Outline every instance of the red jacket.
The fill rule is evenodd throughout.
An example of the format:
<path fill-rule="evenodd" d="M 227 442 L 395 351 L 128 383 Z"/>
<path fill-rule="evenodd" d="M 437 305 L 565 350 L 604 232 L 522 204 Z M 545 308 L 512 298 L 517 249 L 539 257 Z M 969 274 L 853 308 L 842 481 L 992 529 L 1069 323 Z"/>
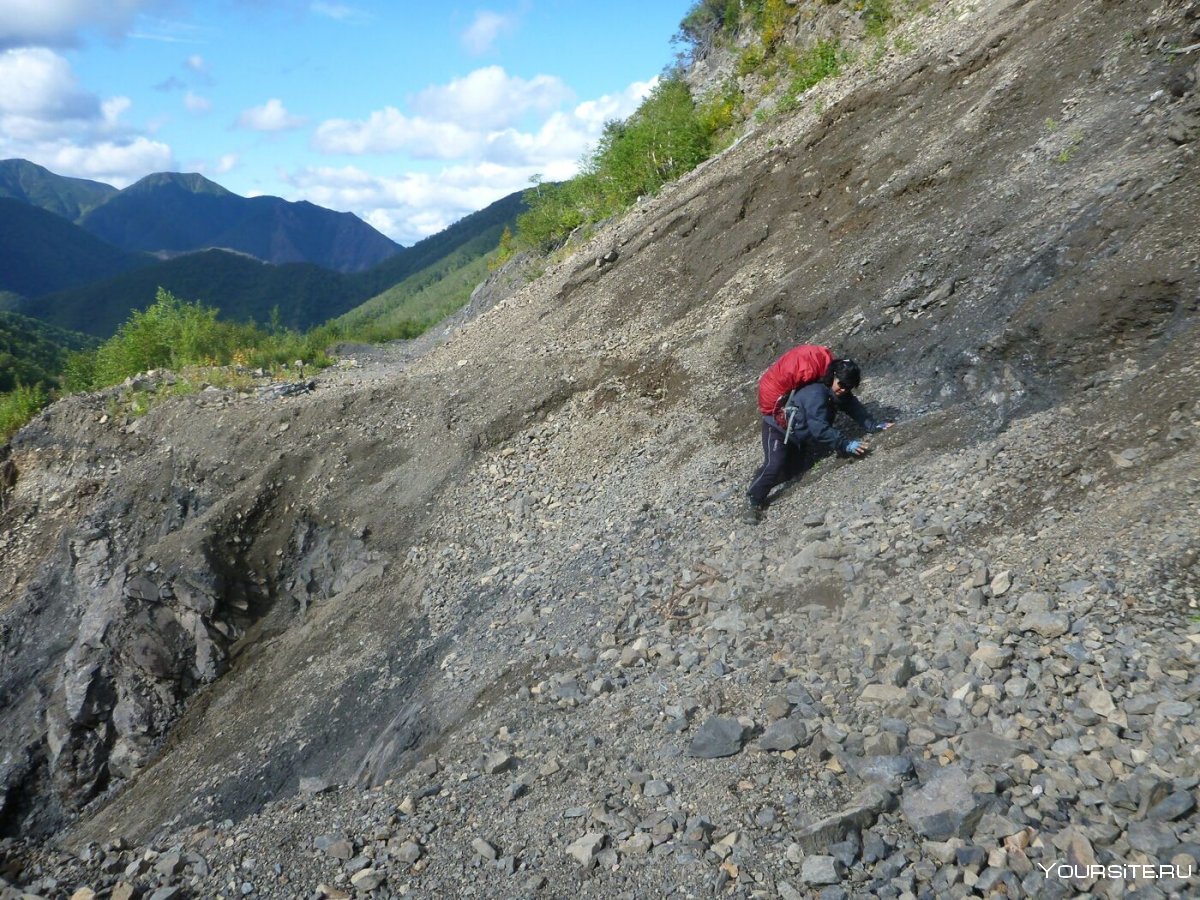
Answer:
<path fill-rule="evenodd" d="M 765 416 L 773 415 L 782 428 L 786 426 L 782 414 L 782 407 L 789 393 L 795 389 L 821 380 L 834 358 L 829 348 L 815 345 L 800 345 L 789 350 L 767 369 L 759 381 L 758 400 L 760 412 Z"/>

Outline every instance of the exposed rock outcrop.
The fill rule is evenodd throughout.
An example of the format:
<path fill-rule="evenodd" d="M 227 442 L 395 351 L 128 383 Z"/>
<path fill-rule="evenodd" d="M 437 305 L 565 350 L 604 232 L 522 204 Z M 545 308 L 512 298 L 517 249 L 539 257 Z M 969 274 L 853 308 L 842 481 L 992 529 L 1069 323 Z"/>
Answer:
<path fill-rule="evenodd" d="M 1030 2 L 936 7 L 906 27 L 904 48 L 819 89 L 801 113 L 760 128 L 420 354 L 394 347 L 316 377 L 314 390 L 279 396 L 212 391 L 166 403 L 137 421 L 111 416 L 103 394 L 59 402 L 13 440 L 3 512 L 0 698 L 4 828 L 58 841 L 3 843 L 1 877 L 47 896 L 69 883 L 262 896 L 620 894 L 714 891 L 742 896 L 1030 895 L 1191 890 L 1179 873 L 1200 859 L 1197 816 L 1200 365 L 1196 364 L 1200 210 L 1196 147 L 1175 132 L 1196 94 L 1171 51 L 1196 42 L 1194 2 Z M 781 495 L 757 529 L 735 516 L 758 455 L 752 384 L 772 357 L 796 341 L 825 342 L 863 362 L 863 399 L 897 424 L 862 462 L 827 460 Z M 1088 865 L 1171 865 L 1154 878 L 1089 870 Z"/>

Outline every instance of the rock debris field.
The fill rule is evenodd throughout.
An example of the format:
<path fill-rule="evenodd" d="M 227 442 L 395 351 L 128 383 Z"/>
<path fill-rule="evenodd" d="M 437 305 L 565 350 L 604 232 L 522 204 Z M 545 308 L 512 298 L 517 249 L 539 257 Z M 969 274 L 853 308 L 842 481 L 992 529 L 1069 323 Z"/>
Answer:
<path fill-rule="evenodd" d="M 120 390 L 57 403 L 12 441 L 3 513 L 0 708 L 4 738 L 0 898 L 765 897 L 1186 897 L 1200 892 L 1200 365 L 1196 356 L 1200 267 L 1194 54 L 1166 52 L 1200 41 L 1196 3 L 942 3 L 907 27 L 913 49 L 823 86 L 822 103 L 771 123 L 560 258 L 527 285 L 476 296 L 478 313 L 419 345 L 371 348 L 283 389 L 200 391 L 135 418 L 111 413 Z M 826 343 L 863 362 L 862 401 L 896 423 L 861 461 L 828 458 L 776 496 L 760 525 L 740 521 L 742 495 L 759 460 L 753 381 L 778 352 L 799 341 Z M 1068 162 L 1059 162 L 1067 129 L 1047 129 L 1047 117 L 1081 131 Z"/>

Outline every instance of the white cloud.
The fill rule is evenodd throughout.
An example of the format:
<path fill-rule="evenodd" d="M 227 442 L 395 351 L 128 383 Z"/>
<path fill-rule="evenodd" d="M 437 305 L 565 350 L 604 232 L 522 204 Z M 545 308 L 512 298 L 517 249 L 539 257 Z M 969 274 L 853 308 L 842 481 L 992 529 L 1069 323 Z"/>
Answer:
<path fill-rule="evenodd" d="M 416 158 L 445 160 L 449 165 L 435 173 L 422 172 L 391 178 L 372 175 L 355 166 L 308 168 L 283 177 L 304 198 L 325 207 L 353 212 L 393 239 L 407 244 L 443 229 L 465 215 L 528 185 L 531 176 L 538 173 L 551 182 L 575 176 L 584 157 L 593 149 L 607 121 L 628 117 L 658 81 L 636 82 L 621 92 L 581 103 L 569 110 L 554 110 L 532 131 L 511 126 L 493 130 L 465 113 L 468 96 L 503 95 L 494 85 L 518 85 L 512 95 L 532 109 L 541 90 L 552 96 L 558 88 L 507 78 L 500 69 L 481 71 L 490 77 L 471 82 L 471 75 L 436 94 L 432 88 L 421 97 L 422 116 L 407 116 L 392 106 L 373 113 L 365 120 L 328 120 L 317 127 L 312 143 L 317 150 L 332 154 L 393 154 Z M 440 107 L 431 101 L 437 95 L 447 100 Z"/>
<path fill-rule="evenodd" d="M 370 21 L 373 17 L 368 13 L 358 8 L 339 3 L 313 2 L 309 8 L 315 14 L 339 21 L 358 24 Z"/>
<path fill-rule="evenodd" d="M 65 46 L 77 42 L 79 32 L 96 27 L 114 36 L 123 34 L 139 11 L 154 6 L 159 0 L 55 0 L 0 0 L 0 48 L 28 45 Z"/>
<path fill-rule="evenodd" d="M 374 176 L 356 167 L 330 168 L 308 168 L 292 174 L 287 180 L 303 198 L 328 208 L 353 212 L 379 230 L 400 243 L 409 244 L 442 230 L 461 218 L 513 192 L 527 187 L 534 170 L 520 171 L 487 164 L 449 167 L 436 173 L 413 172 L 397 177 Z"/>
<path fill-rule="evenodd" d="M 428 118 L 456 122 L 465 127 L 487 129 L 503 127 L 517 121 L 528 112 L 547 113 L 573 98 L 572 92 L 559 78 L 541 74 L 529 80 L 509 75 L 500 66 L 489 66 L 475 71 L 446 85 L 427 88 L 414 99 L 414 110 Z"/>
<path fill-rule="evenodd" d="M 208 75 L 208 65 L 201 54 L 192 54 L 187 57 L 184 63 L 185 67 L 196 73 L 203 75 Z"/>
<path fill-rule="evenodd" d="M 480 55 L 490 50 L 499 37 L 515 30 L 517 18 L 488 11 L 480 11 L 461 36 L 461 41 L 465 49 L 473 55 Z"/>
<path fill-rule="evenodd" d="M 476 154 L 483 142 L 483 136 L 450 122 L 440 122 L 406 116 L 393 107 L 388 107 L 383 110 L 373 112 L 366 121 L 329 120 L 318 126 L 313 138 L 313 146 L 321 152 L 360 155 L 404 151 L 419 159 L 454 159 Z"/>
<path fill-rule="evenodd" d="M 168 145 L 141 136 L 126 142 L 102 142 L 85 146 L 70 144 L 43 148 L 41 152 L 28 156 L 57 174 L 101 181 L 120 188 L 132 183 L 150 172 L 169 171 L 173 166 L 173 156 Z"/>
<path fill-rule="evenodd" d="M 211 111 L 213 105 L 211 100 L 188 90 L 184 98 L 184 104 L 186 109 L 193 114 L 201 115 L 206 114 Z"/>
<path fill-rule="evenodd" d="M 121 128 L 120 117 L 132 107 L 132 101 L 127 97 L 119 96 L 107 99 L 101 103 L 102 118 L 107 129 L 111 131 Z"/>
<path fill-rule="evenodd" d="M 270 98 L 265 105 L 244 110 L 239 116 L 236 123 L 238 127 L 257 131 L 274 132 L 297 129 L 306 124 L 307 120 L 289 113 L 278 98 Z"/>
<path fill-rule="evenodd" d="M 89 119 L 100 115 L 100 103 L 96 96 L 81 90 L 69 63 L 62 57 L 45 48 L 21 48 L 0 52 L 0 116 L 23 116 L 49 122 L 65 119 Z"/>
<path fill-rule="evenodd" d="M 133 105 L 130 99 L 121 95 L 103 99 L 81 89 L 67 60 L 47 48 L 23 48 L 0 52 L 0 158 L 26 158 L 61 174 L 96 179 L 123 186 L 150 171 L 168 169 L 173 157 L 169 145 L 134 133 L 121 120 Z"/>
<path fill-rule="evenodd" d="M 507 76 L 502 68 L 493 66 L 477 70 L 446 85 L 427 88 L 413 102 L 418 115 L 408 116 L 394 106 L 375 111 L 365 120 L 332 119 L 319 124 L 312 145 L 322 153 L 359 154 L 405 152 L 419 159 L 445 159 L 480 158 L 485 154 L 492 132 L 511 124 L 529 113 L 548 114 L 572 97 L 570 90 L 557 78 L 542 75 L 529 80 Z"/>
<path fill-rule="evenodd" d="M 635 82 L 619 94 L 605 95 L 596 100 L 586 101 L 578 105 L 574 112 L 575 118 L 598 135 L 606 122 L 614 120 L 623 120 L 633 113 L 658 84 L 660 80 L 656 77 L 644 82 Z"/>

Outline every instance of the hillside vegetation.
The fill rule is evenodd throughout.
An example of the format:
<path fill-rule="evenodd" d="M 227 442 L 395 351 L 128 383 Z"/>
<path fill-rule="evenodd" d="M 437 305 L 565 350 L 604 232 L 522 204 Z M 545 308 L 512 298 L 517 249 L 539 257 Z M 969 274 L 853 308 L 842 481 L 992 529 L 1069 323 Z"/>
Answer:
<path fill-rule="evenodd" d="M 798 109 L 806 92 L 856 60 L 874 67 L 888 52 L 912 50 L 904 37 L 894 44 L 888 33 L 908 17 L 923 14 L 929 5 L 915 0 L 862 0 L 791 2 L 784 0 L 698 0 L 683 21 L 674 39 L 682 48 L 680 58 L 629 120 L 609 122 L 578 176 L 561 184 L 537 185 L 525 195 L 530 209 L 520 217 L 514 243 L 520 248 L 544 250 L 559 246 L 575 233 L 625 210 L 724 149 L 751 126 Z"/>
<path fill-rule="evenodd" d="M 748 118 L 748 134 L 622 213 L 576 230 L 518 283 L 433 339 L 378 347 L 280 384 L 214 384 L 133 414 L 122 405 L 134 384 L 71 395 L 32 419 L 0 454 L 0 892 L 17 896 L 434 897 L 1042 898 L 1194 895 L 1200 852 L 1200 374 L 1200 4 L 1194 0 L 935 0 L 888 32 L 884 54 L 859 53 L 801 95 L 794 111 Z M 797 342 L 821 343 L 862 363 L 861 401 L 895 424 L 862 459 L 822 455 L 752 523 L 739 516 L 763 443 L 753 386 L 767 365 Z M 789 3 L 777 54 L 813 39 L 868 42 L 862 4 Z M 764 68 L 736 75 L 743 36 L 690 65 L 685 81 L 768 87 Z M 150 392 L 176 377 L 159 370 L 133 381 Z"/>
<path fill-rule="evenodd" d="M 12 304 L 26 305 L 30 298 L 79 287 L 151 265 L 154 261 L 151 256 L 124 251 L 104 242 L 59 216 L 22 201 L 0 197 L 0 290 L 13 295 Z"/>
<path fill-rule="evenodd" d="M 4 410 L 0 439 L 4 440 L 62 390 L 77 391 L 106 387 L 146 369 L 189 366 L 203 369 L 171 385 L 170 395 L 200 389 L 205 382 L 243 380 L 214 370 L 231 364 L 244 370 L 269 369 L 299 360 L 311 368 L 329 364 L 326 349 L 339 342 L 370 343 L 415 337 L 465 305 L 475 287 L 485 279 L 499 241 L 524 207 L 519 193 L 501 200 L 405 250 L 368 272 L 348 276 L 310 265 L 272 266 L 244 256 L 218 251 L 188 255 L 89 286 L 40 299 L 36 305 L 45 321 L 78 326 L 94 338 L 79 336 L 61 344 L 52 355 L 42 346 L 55 339 L 47 336 L 26 348 L 40 354 L 36 380 L 31 380 L 24 353 L 0 355 L 0 409 Z M 24 206 L 14 221 L 31 215 L 54 220 L 50 214 Z M 95 337 L 107 338 L 98 351 L 70 354 L 66 351 L 100 343 Z M 47 323 L 40 329 L 43 336 L 72 334 Z M 130 298 L 148 296 L 155 300 L 143 309 L 140 301 L 129 314 Z M 153 397 L 137 397 L 132 406 L 144 413 Z"/>

